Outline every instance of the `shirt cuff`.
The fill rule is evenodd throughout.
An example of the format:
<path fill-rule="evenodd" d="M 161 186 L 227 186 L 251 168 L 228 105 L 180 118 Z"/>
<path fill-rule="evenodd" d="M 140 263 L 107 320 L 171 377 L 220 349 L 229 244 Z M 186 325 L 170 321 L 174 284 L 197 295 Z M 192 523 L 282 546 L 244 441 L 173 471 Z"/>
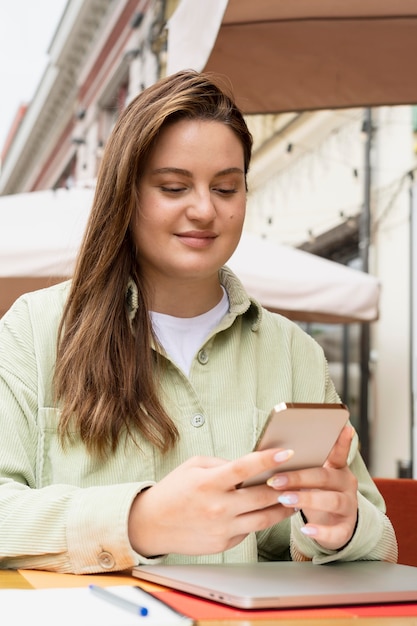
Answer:
<path fill-rule="evenodd" d="M 68 516 L 67 529 L 67 536 L 68 558 L 70 562 L 70 569 L 76 574 L 101 573 L 128 569 L 138 564 L 158 563 L 162 557 L 148 558 L 137 553 L 132 549 L 128 536 L 128 519 L 132 504 L 138 493 L 154 484 L 154 482 L 148 481 L 141 483 L 130 483 L 93 487 L 80 489 L 74 496 Z"/>
<path fill-rule="evenodd" d="M 306 536 L 301 532 L 304 522 L 300 513 L 293 515 L 291 525 L 291 553 L 292 559 L 298 561 L 311 560 L 315 563 L 320 564 L 338 560 L 350 561 L 359 560 L 383 560 L 396 562 L 398 555 L 396 539 L 392 525 L 386 515 L 359 493 L 358 498 L 358 518 L 356 530 L 351 539 L 341 550 L 328 550 L 322 547 L 313 539 Z"/>

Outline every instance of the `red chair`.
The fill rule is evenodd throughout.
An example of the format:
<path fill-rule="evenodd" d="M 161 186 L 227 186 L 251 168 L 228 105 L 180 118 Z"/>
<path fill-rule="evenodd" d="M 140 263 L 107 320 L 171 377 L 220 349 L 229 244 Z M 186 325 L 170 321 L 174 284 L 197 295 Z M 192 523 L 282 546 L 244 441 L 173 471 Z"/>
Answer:
<path fill-rule="evenodd" d="M 398 548 L 398 562 L 407 565 L 417 566 L 417 480 L 409 478 L 373 478 L 374 481 L 385 501 L 387 509 L 387 514 L 391 521 L 397 536 Z"/>

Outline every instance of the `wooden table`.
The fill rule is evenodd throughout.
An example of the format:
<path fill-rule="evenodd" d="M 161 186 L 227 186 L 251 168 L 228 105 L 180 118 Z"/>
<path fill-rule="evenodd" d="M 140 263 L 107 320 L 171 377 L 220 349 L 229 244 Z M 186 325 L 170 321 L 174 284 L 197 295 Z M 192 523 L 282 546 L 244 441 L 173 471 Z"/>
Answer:
<path fill-rule="evenodd" d="M 410 605 L 389 605 L 385 607 L 341 607 L 333 609 L 319 609 L 285 610 L 277 612 L 272 617 L 270 611 L 236 611 L 225 608 L 225 618 L 205 616 L 196 620 L 197 626 L 276 626 L 279 622 L 279 626 L 329 626 L 334 624 L 338 626 L 417 626 L 417 603 Z M 148 590 L 171 594 L 181 598 L 183 594 L 173 592 L 149 583 L 144 583 L 126 573 L 116 574 L 79 576 L 29 570 L 0 570 L 0 588 L 16 588 L 20 589 L 62 587 L 82 587 L 94 583 L 113 585 L 138 584 L 138 582 Z M 195 599 L 195 603 L 207 604 L 211 607 L 214 603 Z M 229 616 L 231 611 L 237 614 L 233 617 Z M 215 605 L 217 611 L 219 606 Z"/>

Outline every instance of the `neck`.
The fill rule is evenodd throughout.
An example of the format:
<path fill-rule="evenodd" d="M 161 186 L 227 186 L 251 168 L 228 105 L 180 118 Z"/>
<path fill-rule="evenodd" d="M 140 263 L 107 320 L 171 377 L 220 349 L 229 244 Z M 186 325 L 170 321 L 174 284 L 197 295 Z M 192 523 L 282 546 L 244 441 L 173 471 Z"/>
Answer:
<path fill-rule="evenodd" d="M 183 281 L 185 283 L 169 281 L 162 286 L 158 283 L 158 287 L 153 289 L 152 298 L 152 310 L 160 313 L 182 318 L 193 317 L 203 314 L 215 307 L 221 300 L 223 292 L 217 275 L 214 279 L 202 281 Z"/>

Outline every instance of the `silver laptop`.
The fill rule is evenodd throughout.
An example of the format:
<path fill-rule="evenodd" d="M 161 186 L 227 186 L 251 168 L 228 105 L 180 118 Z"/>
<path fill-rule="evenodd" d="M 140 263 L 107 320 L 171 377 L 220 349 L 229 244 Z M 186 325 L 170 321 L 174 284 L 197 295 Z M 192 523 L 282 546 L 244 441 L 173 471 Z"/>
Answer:
<path fill-rule="evenodd" d="M 408 566 L 378 561 L 360 561 L 356 562 L 338 562 L 325 565 L 314 565 L 310 562 L 266 562 L 250 564 L 190 565 L 158 565 L 136 566 L 132 572 L 135 577 L 228 605 L 244 609 L 259 608 L 283 608 L 370 604 L 378 603 L 417 602 L 417 567 Z"/>

